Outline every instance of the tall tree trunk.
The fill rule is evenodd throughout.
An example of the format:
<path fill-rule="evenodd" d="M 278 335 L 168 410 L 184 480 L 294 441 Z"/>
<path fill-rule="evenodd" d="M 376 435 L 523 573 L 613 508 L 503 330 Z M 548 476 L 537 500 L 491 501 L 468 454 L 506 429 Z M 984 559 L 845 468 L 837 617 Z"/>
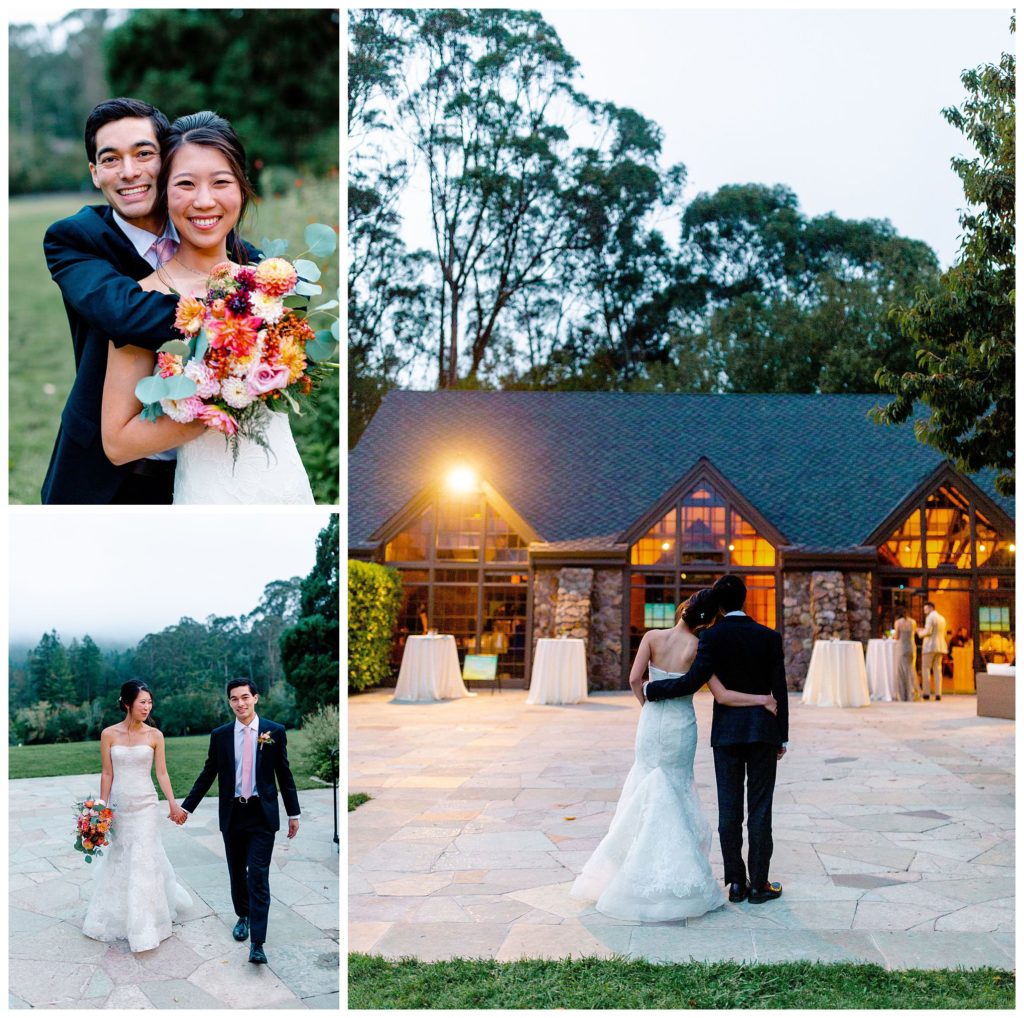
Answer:
<path fill-rule="evenodd" d="M 447 372 L 448 376 L 447 387 L 450 388 L 454 387 L 457 381 L 458 330 L 459 292 L 453 285 L 451 298 L 448 359 Z"/>

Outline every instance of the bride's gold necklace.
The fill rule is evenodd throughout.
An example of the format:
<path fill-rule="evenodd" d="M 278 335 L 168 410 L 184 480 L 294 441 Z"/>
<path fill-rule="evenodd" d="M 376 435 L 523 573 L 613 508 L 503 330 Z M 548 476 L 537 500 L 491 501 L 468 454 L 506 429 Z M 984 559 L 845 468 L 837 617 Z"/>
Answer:
<path fill-rule="evenodd" d="M 194 275 L 206 277 L 209 276 L 209 272 L 197 270 L 188 265 L 183 261 L 180 258 L 176 253 L 171 260 L 176 261 L 185 269 Z"/>

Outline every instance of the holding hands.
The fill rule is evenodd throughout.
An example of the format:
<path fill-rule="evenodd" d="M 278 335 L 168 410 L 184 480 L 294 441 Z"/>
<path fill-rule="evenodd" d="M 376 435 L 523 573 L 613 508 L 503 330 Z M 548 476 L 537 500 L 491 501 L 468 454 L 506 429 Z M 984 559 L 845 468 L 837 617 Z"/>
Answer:
<path fill-rule="evenodd" d="M 172 803 L 169 808 L 168 818 L 178 825 L 180 826 L 184 824 L 188 817 L 188 814 L 176 804 Z"/>

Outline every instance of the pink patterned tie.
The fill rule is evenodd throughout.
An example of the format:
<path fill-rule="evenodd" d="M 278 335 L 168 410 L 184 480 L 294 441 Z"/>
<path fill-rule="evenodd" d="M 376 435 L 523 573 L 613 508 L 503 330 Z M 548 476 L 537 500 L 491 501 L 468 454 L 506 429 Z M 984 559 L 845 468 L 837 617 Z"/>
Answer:
<path fill-rule="evenodd" d="M 155 254 L 157 258 L 157 267 L 161 266 L 175 256 L 178 244 L 170 237 L 165 236 L 156 240 L 147 251 L 147 254 Z"/>
<path fill-rule="evenodd" d="M 241 789 L 241 797 L 247 799 L 252 796 L 252 773 L 253 751 L 251 737 L 253 733 L 251 729 L 247 727 L 243 729 L 243 743 Z"/>

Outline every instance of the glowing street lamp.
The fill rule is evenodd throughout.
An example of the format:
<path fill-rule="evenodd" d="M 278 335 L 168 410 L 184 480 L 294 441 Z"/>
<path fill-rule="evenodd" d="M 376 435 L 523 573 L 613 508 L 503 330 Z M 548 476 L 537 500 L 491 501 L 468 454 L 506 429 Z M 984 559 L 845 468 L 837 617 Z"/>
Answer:
<path fill-rule="evenodd" d="M 477 477 L 475 471 L 467 465 L 461 463 L 451 468 L 447 475 L 445 483 L 448 490 L 457 495 L 466 495 L 477 491 Z"/>

